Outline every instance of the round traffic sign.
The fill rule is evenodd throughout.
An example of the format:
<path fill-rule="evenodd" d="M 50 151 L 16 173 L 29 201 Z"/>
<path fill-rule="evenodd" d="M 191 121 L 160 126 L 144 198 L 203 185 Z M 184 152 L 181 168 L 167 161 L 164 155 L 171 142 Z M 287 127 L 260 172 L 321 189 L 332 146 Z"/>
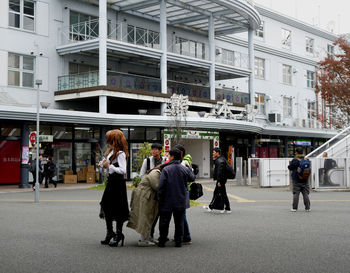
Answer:
<path fill-rule="evenodd" d="M 37 136 L 36 132 L 31 132 L 29 136 L 29 139 L 32 144 L 36 143 L 37 137 Z"/>

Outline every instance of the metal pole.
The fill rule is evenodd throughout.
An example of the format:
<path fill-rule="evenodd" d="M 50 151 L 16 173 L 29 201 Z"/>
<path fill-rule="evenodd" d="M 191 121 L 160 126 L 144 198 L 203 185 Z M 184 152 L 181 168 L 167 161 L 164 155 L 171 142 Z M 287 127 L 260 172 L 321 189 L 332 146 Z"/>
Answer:
<path fill-rule="evenodd" d="M 36 80 L 37 90 L 37 107 L 36 126 L 36 133 L 37 137 L 36 144 L 36 174 L 35 193 L 35 203 L 39 203 L 39 159 L 39 148 L 40 144 L 39 137 L 39 125 L 40 123 L 39 118 L 39 114 L 40 108 L 39 110 L 40 98 L 40 86 L 42 83 L 42 81 L 40 80 Z"/>
<path fill-rule="evenodd" d="M 166 6 L 166 2 L 165 0 L 161 0 L 160 3 L 160 45 L 162 52 L 162 54 L 160 62 L 160 67 L 161 89 L 161 93 L 163 94 L 167 94 L 167 24 L 166 19 L 167 21 Z M 161 106 L 161 115 L 165 115 L 166 105 L 166 103 L 162 103 Z"/>
<path fill-rule="evenodd" d="M 209 72 L 210 98 L 211 100 L 215 100 L 216 96 L 215 91 L 215 49 L 216 51 L 215 44 L 215 31 L 214 20 L 212 15 L 210 15 L 209 20 L 209 27 L 208 31 L 209 41 L 209 52 L 210 68 Z"/>
<path fill-rule="evenodd" d="M 107 0 L 99 0 L 99 86 L 107 86 Z M 99 114 L 107 114 L 107 96 L 103 95 L 99 95 Z"/>
<path fill-rule="evenodd" d="M 253 105 L 255 104 L 255 99 L 254 80 L 254 65 L 255 61 L 254 50 L 254 30 L 251 28 L 249 28 L 248 31 L 248 42 L 249 62 L 249 68 L 251 71 L 249 78 L 249 86 L 250 100 L 250 104 Z"/>

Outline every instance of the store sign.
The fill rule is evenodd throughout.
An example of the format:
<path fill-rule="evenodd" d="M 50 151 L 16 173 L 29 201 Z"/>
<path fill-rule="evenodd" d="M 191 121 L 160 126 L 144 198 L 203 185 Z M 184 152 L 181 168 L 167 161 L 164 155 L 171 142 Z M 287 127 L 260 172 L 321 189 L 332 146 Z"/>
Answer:
<path fill-rule="evenodd" d="M 29 147 L 27 146 L 23 146 L 22 149 L 22 164 L 28 164 L 29 162 Z"/>
<path fill-rule="evenodd" d="M 294 140 L 296 141 L 292 141 L 292 144 L 299 146 L 311 146 L 311 141 L 309 140 Z"/>
<path fill-rule="evenodd" d="M 256 139 L 255 142 L 258 143 L 279 143 L 282 141 L 279 139 Z"/>
<path fill-rule="evenodd" d="M 39 141 L 42 142 L 53 142 L 53 135 L 40 135 L 39 137 Z"/>

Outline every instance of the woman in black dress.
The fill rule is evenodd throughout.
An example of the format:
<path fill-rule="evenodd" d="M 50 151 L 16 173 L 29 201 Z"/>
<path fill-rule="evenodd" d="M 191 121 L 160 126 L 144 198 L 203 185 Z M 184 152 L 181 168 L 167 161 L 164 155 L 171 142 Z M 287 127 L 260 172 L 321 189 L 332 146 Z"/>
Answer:
<path fill-rule="evenodd" d="M 125 181 L 127 160 L 128 156 L 129 156 L 127 142 L 122 131 L 115 129 L 117 130 L 111 130 L 106 133 L 106 140 L 109 147 L 106 153 L 107 158 L 99 163 L 109 172 L 108 181 L 100 204 L 104 214 L 107 228 L 107 234 L 105 240 L 101 241 L 102 245 L 118 246 L 120 241 L 122 247 L 124 244 L 124 234 L 122 233 L 123 223 L 129 219 L 129 210 L 127 198 L 126 185 Z M 117 222 L 116 234 L 113 230 L 113 221 Z"/>

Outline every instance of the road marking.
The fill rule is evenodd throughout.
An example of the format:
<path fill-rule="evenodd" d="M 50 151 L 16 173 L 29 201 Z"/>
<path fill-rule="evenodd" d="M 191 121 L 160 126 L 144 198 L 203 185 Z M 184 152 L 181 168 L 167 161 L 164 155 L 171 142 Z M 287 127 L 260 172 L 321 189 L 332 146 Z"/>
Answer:
<path fill-rule="evenodd" d="M 254 203 L 257 201 L 253 200 L 250 200 L 243 198 L 239 196 L 228 193 L 227 192 L 227 196 L 228 196 L 236 200 L 237 202 L 242 203 Z M 215 190 L 211 188 L 204 185 L 202 185 L 204 189 L 207 189 L 205 190 L 213 192 Z"/>

